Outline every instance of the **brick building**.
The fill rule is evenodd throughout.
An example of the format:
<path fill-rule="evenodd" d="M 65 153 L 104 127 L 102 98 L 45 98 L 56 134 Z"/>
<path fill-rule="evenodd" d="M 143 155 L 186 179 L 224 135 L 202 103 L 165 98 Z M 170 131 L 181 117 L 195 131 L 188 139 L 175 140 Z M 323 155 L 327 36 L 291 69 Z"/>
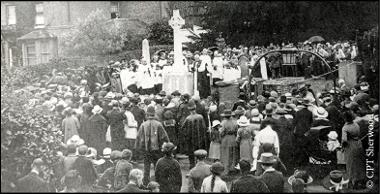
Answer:
<path fill-rule="evenodd" d="M 190 26 L 196 23 L 191 10 L 195 9 L 185 2 L 153 1 L 48 1 L 22 2 L 18 3 L 1 1 L 2 17 L 2 57 L 3 55 L 3 38 L 5 41 L 3 30 L 3 26 L 12 26 L 14 20 L 29 21 L 27 25 L 23 24 L 29 29 L 20 35 L 13 34 L 17 37 L 17 41 L 12 41 L 23 53 L 19 52 L 19 60 L 22 59 L 22 65 L 30 65 L 47 62 L 55 56 L 61 56 L 60 39 L 63 35 L 71 31 L 78 20 L 83 20 L 92 12 L 98 9 L 102 10 L 110 20 L 117 18 L 121 22 L 127 22 L 129 26 L 140 33 L 144 33 L 147 26 L 164 18 L 170 18 L 172 8 L 183 10 L 186 21 Z M 16 16 L 12 15 L 13 10 L 16 10 Z"/>

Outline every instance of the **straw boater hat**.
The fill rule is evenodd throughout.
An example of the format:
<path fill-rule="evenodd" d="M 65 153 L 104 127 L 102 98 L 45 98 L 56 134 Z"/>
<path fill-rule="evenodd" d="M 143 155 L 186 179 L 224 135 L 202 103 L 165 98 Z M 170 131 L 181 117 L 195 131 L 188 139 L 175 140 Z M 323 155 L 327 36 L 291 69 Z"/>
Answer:
<path fill-rule="evenodd" d="M 292 184 L 294 179 L 299 178 L 304 179 L 302 180 L 306 183 L 304 184 L 309 184 L 313 182 L 313 178 L 309 175 L 307 171 L 303 170 L 296 170 L 293 175 L 288 178 L 288 182 L 291 186 Z"/>
<path fill-rule="evenodd" d="M 286 110 L 282 108 L 279 108 L 276 110 L 276 114 L 280 115 L 284 115 L 288 113 L 287 112 Z"/>
<path fill-rule="evenodd" d="M 348 188 L 349 180 L 347 177 L 348 176 L 341 171 L 339 170 L 332 170 L 322 181 L 322 185 L 327 189 L 331 191 L 338 192 L 344 190 Z"/>
<path fill-rule="evenodd" d="M 306 97 L 307 98 L 303 98 L 302 100 L 302 104 L 306 106 L 310 106 L 313 104 L 311 102 L 313 101 L 311 99 Z"/>
<path fill-rule="evenodd" d="M 318 117 L 319 118 L 327 118 L 328 116 L 328 112 L 322 107 L 318 107 L 312 110 L 315 110 L 313 111 L 314 115 Z"/>
<path fill-rule="evenodd" d="M 215 120 L 212 122 L 212 126 L 213 128 L 221 124 L 219 120 Z"/>
<path fill-rule="evenodd" d="M 263 164 L 273 164 L 277 161 L 276 160 L 273 154 L 271 153 L 262 153 L 259 160 L 257 161 Z"/>
<path fill-rule="evenodd" d="M 207 155 L 207 151 L 203 149 L 198 149 L 200 150 L 196 150 L 194 153 L 194 156 L 197 156 L 200 157 L 198 156 L 203 157 L 201 156 L 206 157 Z"/>
<path fill-rule="evenodd" d="M 67 145 L 72 144 L 77 145 L 75 146 L 83 145 L 85 143 L 83 139 L 81 139 L 78 135 L 74 135 L 67 141 Z"/>
<path fill-rule="evenodd" d="M 248 121 L 247 117 L 243 116 L 241 116 L 237 122 L 239 126 L 244 127 L 249 125 L 249 119 Z"/>

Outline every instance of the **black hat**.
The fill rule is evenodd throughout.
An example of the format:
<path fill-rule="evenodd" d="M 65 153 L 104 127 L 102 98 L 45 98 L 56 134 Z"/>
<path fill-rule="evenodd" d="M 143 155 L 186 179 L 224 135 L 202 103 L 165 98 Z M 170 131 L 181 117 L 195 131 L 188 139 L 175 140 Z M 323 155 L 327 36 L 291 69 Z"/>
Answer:
<path fill-rule="evenodd" d="M 162 146 L 162 152 L 167 153 L 172 153 L 176 148 L 176 146 L 171 142 L 164 142 Z"/>
<path fill-rule="evenodd" d="M 192 100 L 190 100 L 188 104 L 188 109 L 191 110 L 195 110 L 196 108 L 195 102 Z"/>
<path fill-rule="evenodd" d="M 251 165 L 249 161 L 244 159 L 241 159 L 239 162 L 239 167 L 242 172 L 246 172 L 250 171 L 251 167 Z"/>
<path fill-rule="evenodd" d="M 173 94 L 170 95 L 175 96 L 180 96 L 182 94 L 177 90 L 171 93 Z"/>

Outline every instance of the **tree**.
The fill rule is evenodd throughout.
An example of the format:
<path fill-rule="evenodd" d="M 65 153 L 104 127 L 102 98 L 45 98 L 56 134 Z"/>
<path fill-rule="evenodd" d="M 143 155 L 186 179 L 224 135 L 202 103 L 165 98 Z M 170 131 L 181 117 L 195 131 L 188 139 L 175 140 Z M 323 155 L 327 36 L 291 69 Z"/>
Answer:
<path fill-rule="evenodd" d="M 203 27 L 214 31 L 223 32 L 226 36 L 227 43 L 236 46 L 240 44 L 249 44 L 248 40 L 255 44 L 262 45 L 269 44 L 270 42 L 279 43 L 288 41 L 293 42 L 303 41 L 312 36 L 317 35 L 323 36 L 326 40 L 355 39 L 355 32 L 357 29 L 362 31 L 370 29 L 378 23 L 378 2 L 343 2 L 333 1 L 323 2 L 299 1 L 281 2 L 277 1 L 271 2 L 256 1 L 252 2 L 232 1 L 224 1 L 208 2 L 202 2 L 204 7 L 206 7 L 205 12 L 202 17 Z"/>
<path fill-rule="evenodd" d="M 152 44 L 156 44 L 165 45 L 173 44 L 173 39 L 174 39 L 173 35 L 173 31 L 172 27 L 168 24 L 168 19 L 163 19 L 159 21 L 152 24 L 147 27 L 147 35 L 148 39 Z"/>
<path fill-rule="evenodd" d="M 43 174 L 46 180 L 52 173 L 54 164 L 57 160 L 56 152 L 60 149 L 63 138 L 63 134 L 60 128 L 60 121 L 48 110 L 44 107 L 38 104 L 34 105 L 30 100 L 35 96 L 25 89 L 20 89 L 17 84 L 11 83 L 17 75 L 16 72 L 8 72 L 2 65 L 1 78 L 1 149 L 1 176 L 2 192 L 9 192 L 14 191 L 11 185 L 19 178 L 27 174 L 30 170 L 30 166 L 33 160 L 38 157 L 42 158 L 46 163 L 48 167 Z"/>
<path fill-rule="evenodd" d="M 75 56 L 105 56 L 117 53 L 123 50 L 131 48 L 131 45 L 136 45 L 136 42 L 141 42 L 141 37 L 134 33 L 132 29 L 125 24 L 122 20 L 115 19 L 110 21 L 104 12 L 104 11 L 98 9 L 98 10 L 91 12 L 85 20 L 81 21 L 75 26 L 74 30 L 65 36 L 62 42 L 63 50 L 66 55 Z"/>

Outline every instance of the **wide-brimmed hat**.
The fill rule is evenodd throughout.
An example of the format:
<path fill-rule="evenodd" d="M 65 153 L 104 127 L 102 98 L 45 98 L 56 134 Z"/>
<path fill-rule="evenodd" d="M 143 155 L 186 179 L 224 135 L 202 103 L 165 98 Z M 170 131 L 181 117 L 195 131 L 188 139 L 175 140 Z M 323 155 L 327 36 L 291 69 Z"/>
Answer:
<path fill-rule="evenodd" d="M 249 125 L 249 119 L 248 121 L 247 117 L 243 116 L 241 116 L 237 122 L 239 126 L 244 127 Z"/>
<path fill-rule="evenodd" d="M 268 115 L 272 115 L 274 111 L 271 105 L 269 104 L 267 104 L 264 111 L 263 110 L 263 114 Z"/>
<path fill-rule="evenodd" d="M 291 186 L 292 184 L 294 179 L 298 178 L 302 178 L 300 179 L 304 180 L 305 184 L 309 184 L 313 182 L 313 178 L 309 175 L 307 171 L 303 170 L 296 170 L 293 175 L 288 178 L 288 182 Z"/>
<path fill-rule="evenodd" d="M 166 153 L 173 152 L 176 148 L 176 146 L 171 142 L 164 142 L 162 146 L 162 152 Z"/>
<path fill-rule="evenodd" d="M 180 96 L 182 94 L 177 90 L 173 92 L 170 94 L 173 96 Z"/>
<path fill-rule="evenodd" d="M 166 96 L 166 92 L 165 91 L 161 91 L 157 94 L 161 96 L 161 97 L 165 97 Z"/>
<path fill-rule="evenodd" d="M 111 102 L 107 105 L 112 106 L 118 106 L 119 104 L 120 103 L 116 100 L 111 100 Z"/>
<path fill-rule="evenodd" d="M 235 115 L 243 115 L 245 113 L 245 109 L 243 107 L 239 106 L 238 106 L 236 110 L 234 111 Z"/>
<path fill-rule="evenodd" d="M 118 150 L 113 150 L 110 155 L 110 159 L 113 160 L 121 159 L 122 155 L 122 152 Z"/>
<path fill-rule="evenodd" d="M 103 111 L 103 107 L 102 109 L 99 105 L 94 105 L 96 106 L 92 109 L 92 113 L 95 114 L 99 114 Z"/>
<path fill-rule="evenodd" d="M 279 108 L 276 110 L 276 114 L 280 115 L 284 115 L 288 113 L 285 109 L 281 108 Z"/>
<path fill-rule="evenodd" d="M 265 101 L 265 97 L 261 95 L 260 95 L 258 96 L 257 97 L 257 101 L 261 102 Z"/>
<path fill-rule="evenodd" d="M 72 144 L 77 145 L 75 146 L 83 145 L 85 143 L 83 139 L 81 139 L 78 135 L 74 135 L 67 141 L 67 145 Z"/>
<path fill-rule="evenodd" d="M 348 176 L 341 171 L 339 170 L 332 170 L 322 181 L 322 185 L 327 189 L 331 191 L 338 192 L 340 191 L 348 188 L 349 180 L 347 177 Z"/>
<path fill-rule="evenodd" d="M 328 116 L 328 112 L 322 107 L 318 107 L 314 109 L 312 110 L 314 110 L 313 113 L 313 114 L 319 118 L 327 118 Z"/>
<path fill-rule="evenodd" d="M 257 102 L 254 100 L 250 100 L 248 104 L 249 107 L 251 108 L 255 108 L 257 106 Z"/>
<path fill-rule="evenodd" d="M 311 103 L 312 101 L 310 98 L 306 97 L 302 99 L 302 104 L 306 106 L 309 106 L 313 104 Z"/>
<path fill-rule="evenodd" d="M 203 149 L 198 149 L 200 150 L 196 150 L 194 153 L 194 156 L 201 156 L 199 157 L 205 156 L 203 157 L 207 156 L 207 151 Z"/>
<path fill-rule="evenodd" d="M 263 164 L 273 164 L 277 161 L 276 160 L 273 154 L 271 153 L 262 153 L 259 160 L 257 161 Z"/>
<path fill-rule="evenodd" d="M 255 108 L 251 110 L 251 115 L 250 113 L 251 117 L 259 117 L 260 115 L 260 113 L 258 109 L 256 108 Z"/>
<path fill-rule="evenodd" d="M 223 117 L 227 117 L 232 115 L 232 111 L 230 110 L 224 110 L 224 112 L 220 115 Z"/>
<path fill-rule="evenodd" d="M 104 148 L 103 153 L 103 157 L 106 158 L 110 158 L 111 152 L 112 154 L 112 149 L 107 147 L 108 148 Z"/>
<path fill-rule="evenodd" d="M 296 105 L 291 103 L 290 104 L 286 104 L 285 109 L 285 110 L 289 112 L 293 111 L 296 107 Z"/>
<path fill-rule="evenodd" d="M 210 170 L 212 173 L 219 174 L 219 175 L 223 173 L 224 169 L 225 169 L 222 163 L 218 162 L 213 163 L 210 167 Z"/>
<path fill-rule="evenodd" d="M 213 128 L 221 124 L 222 123 L 218 120 L 215 120 L 212 122 L 212 126 Z"/>
<path fill-rule="evenodd" d="M 278 98 L 278 93 L 275 91 L 271 91 L 270 94 L 271 97 Z"/>

